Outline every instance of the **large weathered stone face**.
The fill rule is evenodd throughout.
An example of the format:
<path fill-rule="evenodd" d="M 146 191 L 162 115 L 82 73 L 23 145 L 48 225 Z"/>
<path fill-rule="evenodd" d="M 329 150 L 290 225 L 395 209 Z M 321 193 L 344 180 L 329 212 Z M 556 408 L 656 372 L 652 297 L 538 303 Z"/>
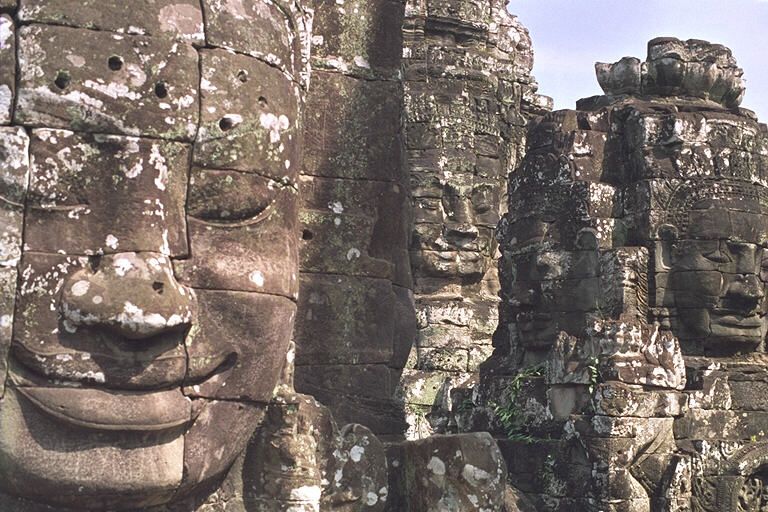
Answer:
<path fill-rule="evenodd" d="M 2 191 L 16 206 L 0 231 L 18 233 L 8 245 L 3 238 L 3 257 L 19 264 L 11 343 L 0 337 L 0 383 L 0 467 L 2 492 L 79 510 L 151 506 L 184 497 L 221 477 L 258 427 L 281 371 L 293 324 L 298 287 L 297 194 L 299 103 L 296 25 L 287 8 L 266 2 L 240 2 L 236 13 L 219 2 L 204 2 L 207 44 L 203 49 L 203 17 L 199 3 L 179 1 L 127 12 L 117 5 L 116 18 L 80 19 L 89 11 L 69 2 L 41 6 L 22 9 L 18 16 L 30 23 L 19 29 L 20 76 L 14 121 L 34 128 L 2 130 L 4 154 L 30 153 L 18 158 L 18 171 L 4 178 Z M 219 39 L 223 27 L 238 23 L 261 35 L 230 44 Z M 3 329 L 8 323 L 3 298 Z"/>
<path fill-rule="evenodd" d="M 674 332 L 683 342 L 694 341 L 705 352 L 713 354 L 730 354 L 752 352 L 762 345 L 767 330 L 765 284 L 768 255 L 765 249 L 768 238 L 768 218 L 762 213 L 759 205 L 753 204 L 746 198 L 729 197 L 725 199 L 700 200 L 686 215 L 686 226 L 669 230 L 676 239 L 661 243 L 663 258 L 669 263 L 668 285 L 664 302 L 675 307 L 672 323 Z M 662 280 L 668 277 L 660 273 Z"/>

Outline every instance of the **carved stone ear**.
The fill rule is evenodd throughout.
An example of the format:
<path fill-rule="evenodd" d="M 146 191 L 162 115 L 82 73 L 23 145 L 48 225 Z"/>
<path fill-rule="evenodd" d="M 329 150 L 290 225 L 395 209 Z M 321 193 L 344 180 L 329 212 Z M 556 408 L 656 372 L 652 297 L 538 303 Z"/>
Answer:
<path fill-rule="evenodd" d="M 597 250 L 599 246 L 595 230 L 590 228 L 584 228 L 577 233 L 576 248 L 580 250 Z"/>
<path fill-rule="evenodd" d="M 657 232 L 661 240 L 666 241 L 674 242 L 678 239 L 679 235 L 678 229 L 674 225 L 668 224 L 664 224 L 659 227 Z"/>
<path fill-rule="evenodd" d="M 673 246 L 680 236 L 677 228 L 670 224 L 664 224 L 658 228 L 657 234 L 660 240 L 655 243 L 655 264 L 656 272 L 667 271 L 671 268 L 673 260 Z"/>

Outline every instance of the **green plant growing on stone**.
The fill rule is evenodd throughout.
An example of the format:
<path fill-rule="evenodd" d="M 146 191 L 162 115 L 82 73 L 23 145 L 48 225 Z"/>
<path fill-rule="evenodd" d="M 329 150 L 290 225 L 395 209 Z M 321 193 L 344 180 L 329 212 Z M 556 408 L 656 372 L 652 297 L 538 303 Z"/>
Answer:
<path fill-rule="evenodd" d="M 527 377 L 543 375 L 545 368 L 545 364 L 538 364 L 525 369 L 518 373 L 505 389 L 501 403 L 493 402 L 489 404 L 493 409 L 494 418 L 501 427 L 508 439 L 530 443 L 535 442 L 537 439 L 528 432 L 528 427 L 523 418 L 522 412 L 515 404 L 518 392 L 520 391 L 522 380 Z"/>
<path fill-rule="evenodd" d="M 456 410 L 460 413 L 467 412 L 475 408 L 477 406 L 471 398 L 466 398 L 460 403 L 459 403 Z"/>
<path fill-rule="evenodd" d="M 538 477 L 541 483 L 543 488 L 547 489 L 553 486 L 554 482 L 554 468 L 555 460 L 553 454 L 548 454 L 539 470 Z"/>
<path fill-rule="evenodd" d="M 598 356 L 593 355 L 588 358 L 586 368 L 588 373 L 589 379 L 589 384 L 588 388 L 590 395 L 594 392 L 599 376 L 599 367 L 598 369 L 599 360 Z"/>

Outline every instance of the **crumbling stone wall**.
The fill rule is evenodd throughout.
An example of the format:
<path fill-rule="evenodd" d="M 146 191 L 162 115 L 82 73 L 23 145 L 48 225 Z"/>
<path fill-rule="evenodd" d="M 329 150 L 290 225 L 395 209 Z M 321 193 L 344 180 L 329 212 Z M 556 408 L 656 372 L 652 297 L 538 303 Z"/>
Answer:
<path fill-rule="evenodd" d="M 312 41 L 312 79 L 307 101 L 304 131 L 304 156 L 299 189 L 301 200 L 301 248 L 299 310 L 294 337 L 297 345 L 296 388 L 330 407 L 338 421 L 363 423 L 379 434 L 401 435 L 405 428 L 403 409 L 393 398 L 414 336 L 411 271 L 408 263 L 407 244 L 410 219 L 406 171 L 401 131 L 403 97 L 401 75 L 403 3 L 399 0 L 353 1 L 315 0 L 305 3 L 315 11 Z"/>
<path fill-rule="evenodd" d="M 448 425 L 453 387 L 471 388 L 479 364 L 491 354 L 491 337 L 498 322 L 497 244 L 493 234 L 500 217 L 506 210 L 506 178 L 524 153 L 525 126 L 532 113 L 547 109 L 547 99 L 535 94 L 537 86 L 530 74 L 533 56 L 528 32 L 505 8 L 506 2 L 498 0 L 408 0 L 404 25 L 405 135 L 413 220 L 410 254 L 419 331 L 404 374 L 402 391 L 408 412 L 409 437 L 421 437 L 433 432 L 455 431 L 455 425 Z"/>

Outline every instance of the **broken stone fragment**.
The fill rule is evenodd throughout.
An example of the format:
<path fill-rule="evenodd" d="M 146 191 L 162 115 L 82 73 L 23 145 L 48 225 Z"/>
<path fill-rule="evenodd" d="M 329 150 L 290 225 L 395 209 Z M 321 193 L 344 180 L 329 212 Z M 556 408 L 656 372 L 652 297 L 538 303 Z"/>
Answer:
<path fill-rule="evenodd" d="M 387 465 L 383 445 L 366 427 L 352 424 L 339 428 L 327 408 L 321 405 L 311 397 L 286 390 L 277 395 L 269 405 L 264 422 L 247 447 L 239 474 L 230 476 L 243 480 L 234 487 L 241 487 L 242 501 L 255 510 L 289 510 L 335 512 L 378 512 L 384 510 L 389 494 L 386 469 Z"/>
<path fill-rule="evenodd" d="M 595 66 L 598 81 L 601 87 L 606 94 L 634 94 L 636 95 L 641 93 L 641 65 L 640 60 L 634 57 L 625 57 L 613 64 L 600 63 L 596 63 Z"/>
<path fill-rule="evenodd" d="M 505 499 L 507 468 L 500 450 L 491 436 L 486 431 L 468 434 L 454 435 L 436 435 L 421 440 L 404 442 L 398 449 L 390 452 L 390 464 L 396 474 L 395 478 L 400 484 L 396 491 L 402 494 L 394 499 L 402 500 L 411 511 L 450 510 L 460 512 L 466 512 L 482 510 L 502 511 Z"/>
<path fill-rule="evenodd" d="M 10 16 L 3 14 L 0 17 L 0 125 L 10 124 L 15 92 L 16 58 L 16 49 L 15 26 Z"/>

